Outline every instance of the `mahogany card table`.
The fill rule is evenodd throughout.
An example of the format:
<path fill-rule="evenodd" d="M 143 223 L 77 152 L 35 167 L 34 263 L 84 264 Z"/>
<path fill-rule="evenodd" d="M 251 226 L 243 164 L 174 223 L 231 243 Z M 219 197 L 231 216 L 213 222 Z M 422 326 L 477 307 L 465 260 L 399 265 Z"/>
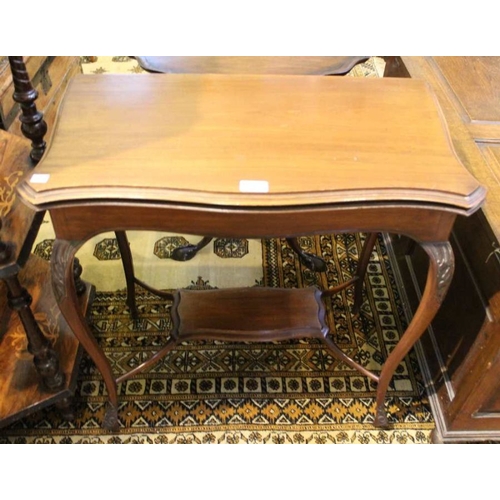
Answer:
<path fill-rule="evenodd" d="M 54 292 L 64 317 L 102 374 L 110 397 L 105 426 L 117 428 L 117 384 L 141 372 L 182 342 L 201 339 L 272 341 L 301 337 L 321 338 L 335 357 L 377 382 L 375 426 L 390 426 L 383 402 L 395 369 L 429 325 L 444 298 L 454 270 L 454 257 L 448 238 L 457 215 L 467 216 L 477 210 L 485 199 L 485 190 L 456 158 L 436 100 L 424 82 L 407 79 L 341 79 L 313 76 L 200 75 L 155 74 L 151 75 L 83 75 L 73 78 L 61 107 L 52 145 L 34 172 L 19 185 L 19 195 L 36 210 L 49 210 L 56 235 L 51 265 Z M 430 264 L 425 289 L 418 310 L 395 348 L 388 355 L 379 374 L 371 372 L 336 346 L 330 336 L 322 299 L 340 290 L 251 288 L 201 291 L 181 290 L 171 294 L 173 329 L 164 347 L 144 364 L 117 378 L 79 309 L 73 281 L 72 261 L 78 249 L 90 237 L 109 230 L 152 230 L 237 238 L 264 238 L 347 232 L 389 232 L 407 235 L 420 244 L 428 255 Z"/>

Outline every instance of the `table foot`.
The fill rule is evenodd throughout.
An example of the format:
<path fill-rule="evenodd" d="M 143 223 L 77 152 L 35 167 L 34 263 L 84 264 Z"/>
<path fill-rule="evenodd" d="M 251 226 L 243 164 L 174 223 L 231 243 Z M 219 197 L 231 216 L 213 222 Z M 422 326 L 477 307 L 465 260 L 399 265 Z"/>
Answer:
<path fill-rule="evenodd" d="M 213 237 L 203 237 L 201 241 L 195 245 L 190 244 L 178 247 L 173 250 L 171 256 L 173 260 L 180 261 L 187 261 L 193 259 L 200 250 L 209 244 Z"/>
<path fill-rule="evenodd" d="M 117 431 L 119 427 L 118 416 L 118 411 L 116 406 L 108 402 L 108 406 L 103 422 L 103 427 L 108 430 L 113 431 Z"/>
<path fill-rule="evenodd" d="M 375 420 L 374 421 L 374 426 L 378 428 L 385 429 L 389 428 L 390 426 L 384 404 L 380 405 L 377 405 L 376 412 Z"/>
<path fill-rule="evenodd" d="M 327 269 L 327 264 L 321 257 L 303 251 L 296 238 L 287 238 L 286 241 L 290 246 L 299 256 L 304 265 L 311 270 L 317 272 L 325 272 Z M 200 242 L 195 245 L 184 245 L 173 250 L 172 255 L 172 259 L 178 261 L 188 261 L 195 257 L 200 250 L 209 244 L 212 239 L 211 237 L 204 237 Z"/>
<path fill-rule="evenodd" d="M 286 238 L 287 243 L 292 249 L 299 257 L 301 261 L 306 267 L 312 271 L 317 272 L 326 272 L 327 268 L 326 262 L 320 257 L 316 255 L 305 252 L 300 245 L 297 238 Z"/>
<path fill-rule="evenodd" d="M 65 375 L 60 371 L 59 360 L 55 351 L 51 348 L 45 348 L 34 355 L 33 360 L 35 366 L 38 373 L 41 377 L 42 385 L 50 392 L 57 392 L 63 389 L 65 385 Z"/>
<path fill-rule="evenodd" d="M 73 421 L 76 417 L 75 406 L 73 397 L 66 397 L 56 403 L 56 407 L 62 418 L 66 421 Z"/>

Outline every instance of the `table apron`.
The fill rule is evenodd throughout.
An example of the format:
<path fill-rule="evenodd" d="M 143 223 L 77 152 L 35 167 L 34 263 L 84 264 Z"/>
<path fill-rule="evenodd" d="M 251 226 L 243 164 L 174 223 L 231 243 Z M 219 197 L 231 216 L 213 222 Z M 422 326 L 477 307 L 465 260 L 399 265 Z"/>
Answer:
<path fill-rule="evenodd" d="M 247 209 L 224 207 L 219 208 L 187 205 L 161 205 L 106 203 L 101 202 L 62 206 L 50 209 L 52 221 L 57 238 L 73 241 L 82 241 L 104 232 L 122 230 L 146 230 L 198 234 L 215 237 L 258 238 L 291 237 L 305 235 L 350 232 L 387 232 L 406 235 L 419 242 L 447 241 L 457 214 L 442 208 L 399 205 L 313 207 L 294 207 L 275 209 Z"/>

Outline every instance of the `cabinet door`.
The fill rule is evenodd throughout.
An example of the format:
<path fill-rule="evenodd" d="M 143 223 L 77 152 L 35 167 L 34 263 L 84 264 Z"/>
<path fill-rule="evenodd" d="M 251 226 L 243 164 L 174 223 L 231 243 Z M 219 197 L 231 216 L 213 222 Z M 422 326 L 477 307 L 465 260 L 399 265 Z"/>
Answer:
<path fill-rule="evenodd" d="M 441 423 L 446 431 L 458 433 L 471 437 L 490 430 L 494 436 L 500 436 L 500 332 L 499 324 L 500 312 L 500 262 L 492 252 L 497 244 L 481 211 L 468 218 L 458 218 L 450 240 L 455 253 L 456 269 L 448 294 L 428 333 L 422 337 L 421 343 L 435 395 L 433 399 L 436 421 Z M 417 244 L 409 255 L 405 257 L 402 242 L 395 240 L 395 248 L 404 282 L 414 311 L 417 304 L 420 290 L 424 287 L 428 263 L 426 255 Z"/>

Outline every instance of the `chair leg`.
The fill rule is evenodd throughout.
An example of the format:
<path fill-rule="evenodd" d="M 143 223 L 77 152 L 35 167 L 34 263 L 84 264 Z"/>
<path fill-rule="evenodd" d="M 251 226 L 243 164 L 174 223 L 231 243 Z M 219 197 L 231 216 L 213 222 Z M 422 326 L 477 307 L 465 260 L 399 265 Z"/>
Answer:
<path fill-rule="evenodd" d="M 32 141 L 30 157 L 34 165 L 38 163 L 44 154 L 46 147 L 46 143 L 44 137 L 47 131 L 47 125 L 43 118 L 43 114 L 37 110 L 35 103 L 38 96 L 38 91 L 34 88 L 29 76 L 22 56 L 9 56 L 8 58 L 12 74 L 12 77 L 15 91 L 13 95 L 14 101 L 20 104 L 22 113 L 20 117 L 21 124 L 21 131 L 23 135 Z"/>
<path fill-rule="evenodd" d="M 132 254 L 131 253 L 128 239 L 124 231 L 116 231 L 115 234 L 120 252 L 126 281 L 127 293 L 127 297 L 126 302 L 131 312 L 132 318 L 137 318 L 138 314 L 135 290 L 135 277 Z"/>
<path fill-rule="evenodd" d="M 358 313 L 362 303 L 362 296 L 364 280 L 369 260 L 377 239 L 379 233 L 368 233 L 362 248 L 355 275 L 358 278 L 355 284 L 354 293 L 353 313 L 357 314 Z"/>

